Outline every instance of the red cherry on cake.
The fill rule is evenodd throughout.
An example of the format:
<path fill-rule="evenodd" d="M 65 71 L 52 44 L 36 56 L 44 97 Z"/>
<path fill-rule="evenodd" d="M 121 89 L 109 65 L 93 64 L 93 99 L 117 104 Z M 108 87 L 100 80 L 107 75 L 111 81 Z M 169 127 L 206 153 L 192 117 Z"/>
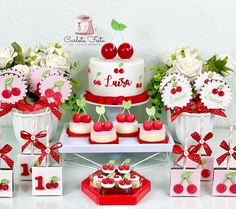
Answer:
<path fill-rule="evenodd" d="M 224 96 L 224 92 L 222 90 L 218 92 L 218 94 L 221 98 L 222 97 Z"/>
<path fill-rule="evenodd" d="M 124 180 L 120 180 L 119 183 L 119 184 L 123 186 L 124 184 L 125 186 L 125 181 Z"/>
<path fill-rule="evenodd" d="M 158 120 L 157 120 L 153 122 L 153 128 L 154 130 L 158 130 L 162 129 L 163 125 L 162 121 Z"/>
<path fill-rule="evenodd" d="M 102 182 L 104 184 L 108 184 L 108 179 L 103 179 Z"/>
<path fill-rule="evenodd" d="M 10 98 L 12 94 L 10 90 L 6 89 L 2 91 L 2 96 L 6 99 Z"/>
<path fill-rule="evenodd" d="M 212 88 L 212 93 L 214 94 L 218 94 L 218 89 L 214 88 L 213 90 Z"/>
<path fill-rule="evenodd" d="M 82 116 L 78 113 L 76 113 L 74 114 L 72 120 L 73 118 L 73 122 L 78 123 L 82 121 Z"/>
<path fill-rule="evenodd" d="M 106 59 L 113 59 L 117 54 L 117 49 L 115 45 L 111 43 L 107 43 L 103 45 L 101 51 L 102 56 Z"/>
<path fill-rule="evenodd" d="M 52 187 L 50 183 L 47 183 L 46 186 L 47 189 L 51 189 Z"/>
<path fill-rule="evenodd" d="M 124 180 L 126 185 L 129 185 L 133 182 L 131 180 L 127 179 Z"/>
<path fill-rule="evenodd" d="M 59 92 L 55 92 L 53 96 L 53 99 L 57 101 L 60 101 L 62 97 L 62 94 Z"/>
<path fill-rule="evenodd" d="M 116 116 L 116 120 L 119 122 L 121 122 L 121 123 L 126 121 L 126 115 L 122 113 L 120 113 Z"/>
<path fill-rule="evenodd" d="M 123 164 L 124 170 L 129 170 L 130 169 L 130 165 L 126 164 L 124 166 Z"/>
<path fill-rule="evenodd" d="M 181 184 L 177 184 L 173 187 L 173 191 L 177 194 L 181 194 L 182 193 L 184 188 L 183 187 Z"/>
<path fill-rule="evenodd" d="M 97 82 L 98 85 L 101 85 L 101 81 L 99 79 Z"/>
<path fill-rule="evenodd" d="M 82 122 L 86 123 L 90 123 L 92 119 L 90 115 L 86 114 L 85 113 L 82 117 Z"/>
<path fill-rule="evenodd" d="M 174 88 L 171 89 L 171 94 L 176 94 L 176 89 Z"/>
<path fill-rule="evenodd" d="M 113 184 L 114 183 L 114 179 L 110 178 L 108 178 L 108 182 L 109 184 Z"/>
<path fill-rule="evenodd" d="M 109 168 L 110 167 L 106 164 L 105 165 L 104 164 L 102 168 L 104 169 L 102 170 L 108 170 Z"/>
<path fill-rule="evenodd" d="M 123 169 L 124 171 L 124 169 L 123 165 L 119 165 L 121 166 L 118 166 L 118 169 L 122 171 Z"/>
<path fill-rule="evenodd" d="M 126 120 L 126 122 L 134 122 L 135 120 L 135 115 L 130 113 L 125 116 Z"/>
<path fill-rule="evenodd" d="M 110 171 L 114 170 L 114 166 L 112 164 L 110 167 L 109 165 L 109 170 L 112 170 Z"/>
<path fill-rule="evenodd" d="M 144 121 L 143 126 L 144 130 L 148 131 L 152 130 L 152 122 L 150 121 Z"/>
<path fill-rule="evenodd" d="M 216 188 L 217 192 L 220 193 L 224 193 L 225 192 L 227 188 L 225 184 L 223 183 L 219 183 Z"/>
<path fill-rule="evenodd" d="M 54 94 L 54 91 L 52 89 L 48 88 L 49 89 L 46 89 L 44 93 L 47 98 L 51 98 Z"/>
<path fill-rule="evenodd" d="M 112 122 L 108 121 L 107 120 L 104 124 L 104 130 L 106 131 L 110 131 L 113 127 L 113 126 Z"/>
<path fill-rule="evenodd" d="M 176 92 L 181 92 L 182 91 L 182 87 L 180 86 L 179 85 L 176 89 Z"/>
<path fill-rule="evenodd" d="M 131 45 L 128 43 L 123 43 L 119 46 L 118 50 L 118 54 L 121 59 L 128 59 L 132 57 L 134 51 L 132 45 Z"/>
<path fill-rule="evenodd" d="M 11 91 L 12 95 L 17 96 L 19 96 L 21 94 L 21 90 L 17 87 L 14 87 L 14 89 L 13 87 Z"/>
<path fill-rule="evenodd" d="M 124 73 L 124 69 L 122 68 L 120 68 L 119 71 L 120 74 L 123 74 Z"/>
<path fill-rule="evenodd" d="M 236 184 L 232 184 L 229 189 L 230 192 L 234 194 L 236 193 Z"/>
<path fill-rule="evenodd" d="M 202 177 L 207 178 L 211 175 L 209 174 L 211 174 L 209 169 L 203 169 L 201 172 Z"/>
<path fill-rule="evenodd" d="M 197 189 L 196 185 L 192 184 L 191 184 L 187 186 L 187 190 L 189 194 L 193 194 L 196 193 Z"/>
<path fill-rule="evenodd" d="M 97 132 L 101 132 L 103 129 L 102 123 L 100 122 L 95 122 L 93 126 L 94 130 Z"/>

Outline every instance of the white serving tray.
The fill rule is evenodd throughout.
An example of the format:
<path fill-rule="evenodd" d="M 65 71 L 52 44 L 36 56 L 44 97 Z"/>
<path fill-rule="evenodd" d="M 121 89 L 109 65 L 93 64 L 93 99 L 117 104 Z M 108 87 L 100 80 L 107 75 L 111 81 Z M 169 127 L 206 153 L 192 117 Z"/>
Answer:
<path fill-rule="evenodd" d="M 136 138 L 134 137 L 119 137 L 119 144 L 90 144 L 87 137 L 68 137 L 66 130 L 68 128 L 69 124 L 65 124 L 61 134 L 60 141 L 63 145 L 59 150 L 60 153 L 125 153 L 146 152 L 144 153 L 153 152 L 159 153 L 162 152 L 172 152 L 172 147 L 173 149 L 174 142 L 169 130 L 168 129 L 166 125 L 167 134 L 169 138 L 169 142 L 166 144 L 139 144 Z"/>

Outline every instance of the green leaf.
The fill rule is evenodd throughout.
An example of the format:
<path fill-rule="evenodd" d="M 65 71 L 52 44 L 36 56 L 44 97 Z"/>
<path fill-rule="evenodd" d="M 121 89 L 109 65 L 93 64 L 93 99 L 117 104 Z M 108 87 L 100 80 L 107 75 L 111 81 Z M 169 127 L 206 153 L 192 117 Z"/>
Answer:
<path fill-rule="evenodd" d="M 11 44 L 15 51 L 19 53 L 20 52 L 22 52 L 22 48 L 21 47 L 17 42 L 14 42 Z"/>
<path fill-rule="evenodd" d="M 51 182 L 56 182 L 60 179 L 56 176 L 52 176 L 51 178 Z"/>
<path fill-rule="evenodd" d="M 123 178 L 125 179 L 129 179 L 130 177 L 130 173 L 126 173 Z"/>
<path fill-rule="evenodd" d="M 24 56 L 23 55 L 21 46 L 17 43 L 15 42 L 14 42 L 11 44 L 15 51 L 16 53 L 17 51 L 17 55 L 14 59 L 14 63 L 16 64 L 20 64 L 23 65 L 25 64 L 24 60 Z"/>
<path fill-rule="evenodd" d="M 184 179 L 188 179 L 192 174 L 192 172 L 188 171 L 184 171 L 186 172 L 182 173 L 181 178 Z"/>
<path fill-rule="evenodd" d="M 13 77 L 9 77 L 5 79 L 4 82 L 4 83 L 6 86 L 11 85 L 11 84 L 13 81 Z"/>
<path fill-rule="evenodd" d="M 64 81 L 63 80 L 59 80 L 57 81 L 56 81 L 54 85 L 57 87 L 59 87 L 63 85 L 64 83 Z"/>
<path fill-rule="evenodd" d="M 203 165 L 206 164 L 207 160 L 206 158 L 202 158 L 201 160 Z"/>
<path fill-rule="evenodd" d="M 1 182 L 1 184 L 9 184 L 9 180 L 7 179 L 2 179 Z"/>
<path fill-rule="evenodd" d="M 47 70 L 43 72 L 42 75 L 44 77 L 48 77 L 50 73 L 50 70 Z"/>
<path fill-rule="evenodd" d="M 113 19 L 112 18 L 111 26 L 113 30 L 118 31 L 122 31 L 126 29 L 127 27 L 125 24 L 121 23 L 120 23 L 117 21 Z"/>
<path fill-rule="evenodd" d="M 101 76 L 101 72 L 97 72 L 96 74 L 96 78 L 97 77 Z"/>
<path fill-rule="evenodd" d="M 113 171 L 112 173 L 110 173 L 106 176 L 110 178 L 111 178 L 115 176 L 115 173 Z"/>
<path fill-rule="evenodd" d="M 218 89 L 221 90 L 224 88 L 224 85 L 222 84 L 218 86 Z"/>
<path fill-rule="evenodd" d="M 76 104 L 79 106 L 77 107 L 84 108 L 86 106 L 86 102 L 85 98 L 80 98 L 82 99 L 76 99 Z"/>
<path fill-rule="evenodd" d="M 131 159 L 127 159 L 121 164 L 129 164 L 131 161 Z"/>
<path fill-rule="evenodd" d="M 37 159 L 34 163 L 35 168 L 36 167 L 39 166 L 39 161 Z"/>
<path fill-rule="evenodd" d="M 114 165 L 115 164 L 115 160 L 111 160 L 107 163 L 110 165 Z"/>
<path fill-rule="evenodd" d="M 156 110 L 154 106 L 150 107 L 152 108 L 146 108 L 146 112 L 148 115 L 149 116 L 154 116 L 156 112 Z"/>
<path fill-rule="evenodd" d="M 33 61 L 37 59 L 37 55 L 33 55 L 35 56 L 31 56 L 30 59 Z"/>
<path fill-rule="evenodd" d="M 124 66 L 124 63 L 119 63 L 119 66 L 118 67 L 120 68 Z"/>
<path fill-rule="evenodd" d="M 230 179 L 234 178 L 236 176 L 236 172 L 227 172 L 226 175 L 227 178 Z"/>
<path fill-rule="evenodd" d="M 96 106 L 96 110 L 97 114 L 102 115 L 106 114 L 105 113 L 105 107 L 103 106 Z"/>
<path fill-rule="evenodd" d="M 62 48 L 62 46 L 58 43 L 56 43 L 55 46 L 55 48 Z"/>
<path fill-rule="evenodd" d="M 126 109 L 127 109 L 127 110 L 131 108 L 132 104 L 131 100 L 127 101 L 123 100 L 122 106 Z"/>
<path fill-rule="evenodd" d="M 138 79 L 140 82 L 142 78 L 142 75 L 140 75 Z"/>

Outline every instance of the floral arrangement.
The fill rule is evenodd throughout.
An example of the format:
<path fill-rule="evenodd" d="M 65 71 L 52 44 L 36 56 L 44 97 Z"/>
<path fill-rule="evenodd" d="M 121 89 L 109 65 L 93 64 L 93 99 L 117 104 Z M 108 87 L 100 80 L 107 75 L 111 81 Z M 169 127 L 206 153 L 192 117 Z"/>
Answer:
<path fill-rule="evenodd" d="M 5 48 L 0 48 L 0 72 L 12 68 L 17 69 L 24 77 L 28 82 L 28 86 L 24 102 L 28 104 L 37 104 L 39 101 L 39 94 L 31 89 L 28 81 L 32 72 L 44 66 L 49 66 L 55 68 L 63 75 L 69 80 L 74 88 L 80 84 L 72 78 L 73 74 L 72 70 L 78 69 L 79 65 L 78 62 L 70 63 L 69 55 L 62 47 L 59 43 L 49 43 L 44 45 L 40 44 L 37 44 L 33 47 L 26 48 L 22 48 L 18 43 L 14 42 L 9 47 Z M 72 91 L 71 96 L 67 100 L 63 102 L 62 106 L 66 111 L 71 112 L 75 105 L 76 93 Z"/>
<path fill-rule="evenodd" d="M 153 76 L 149 83 L 147 88 L 151 99 L 152 105 L 156 107 L 158 113 L 161 113 L 165 107 L 162 97 L 162 92 L 161 85 L 163 78 L 170 74 L 176 73 L 187 78 L 191 85 L 193 87 L 198 76 L 205 72 L 211 72 L 220 76 L 223 78 L 227 76 L 234 71 L 235 64 L 231 58 L 227 56 L 223 56 L 215 55 L 208 60 L 204 60 L 199 53 L 197 49 L 189 48 L 177 48 L 172 54 L 165 58 L 163 63 L 158 65 L 151 68 L 151 71 L 153 71 Z M 192 98 L 190 102 L 185 106 L 184 112 L 201 113 L 211 112 L 209 108 L 208 108 L 202 103 L 198 93 L 195 88 L 192 88 Z M 214 114 L 224 116 L 224 113 L 216 111 Z"/>

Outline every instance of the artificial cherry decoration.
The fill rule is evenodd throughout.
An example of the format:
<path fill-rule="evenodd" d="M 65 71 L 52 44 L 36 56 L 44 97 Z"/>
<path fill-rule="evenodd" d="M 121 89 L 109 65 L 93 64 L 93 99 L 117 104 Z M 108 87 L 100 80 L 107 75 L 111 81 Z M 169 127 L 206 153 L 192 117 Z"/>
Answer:
<path fill-rule="evenodd" d="M 115 45 L 111 43 L 107 43 L 103 45 L 101 49 L 101 53 L 104 58 L 107 59 L 112 59 L 116 57 L 117 53 L 117 49 Z"/>
<path fill-rule="evenodd" d="M 118 50 L 118 54 L 121 59 L 128 59 L 132 57 L 134 51 L 132 45 L 128 43 L 123 43 L 119 46 Z"/>

